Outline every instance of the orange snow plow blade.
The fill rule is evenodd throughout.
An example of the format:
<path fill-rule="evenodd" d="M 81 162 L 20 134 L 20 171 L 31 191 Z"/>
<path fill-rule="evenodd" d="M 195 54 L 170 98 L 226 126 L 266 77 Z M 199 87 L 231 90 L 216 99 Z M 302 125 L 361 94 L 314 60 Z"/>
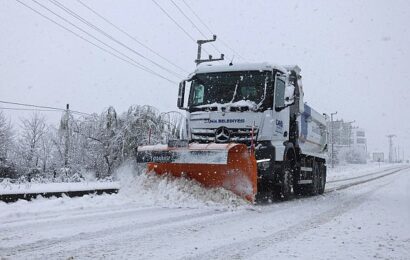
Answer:
<path fill-rule="evenodd" d="M 206 187 L 215 188 L 222 187 L 254 203 L 257 187 L 257 167 L 255 158 L 253 154 L 249 152 L 246 145 L 233 143 L 227 144 L 220 144 L 212 143 L 210 144 L 189 144 L 188 147 L 174 147 L 155 145 L 138 147 L 137 158 L 137 162 L 147 162 L 147 173 L 166 174 L 170 174 L 177 177 L 184 177 L 194 179 Z"/>

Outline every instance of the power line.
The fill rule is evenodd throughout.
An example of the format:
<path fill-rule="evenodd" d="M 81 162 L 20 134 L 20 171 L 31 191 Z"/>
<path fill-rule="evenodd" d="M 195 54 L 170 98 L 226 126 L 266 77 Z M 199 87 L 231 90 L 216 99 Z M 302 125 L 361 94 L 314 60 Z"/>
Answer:
<path fill-rule="evenodd" d="M 90 27 L 99 32 L 108 38 L 125 48 L 142 58 L 146 60 L 165 71 L 177 77 L 182 78 L 183 78 L 183 76 L 165 67 L 145 56 L 117 39 L 100 28 L 96 26 L 73 11 L 64 5 L 54 0 L 49 0 L 50 2 L 66 12 L 67 13 L 79 20 Z"/>
<path fill-rule="evenodd" d="M 194 37 L 191 36 L 178 22 L 174 19 L 172 17 L 165 9 L 160 6 L 156 0 L 152 0 L 155 4 L 168 18 L 172 20 L 177 27 L 183 31 L 187 36 L 195 42 L 197 42 Z M 203 51 L 209 55 L 209 53 L 205 50 Z"/>
<path fill-rule="evenodd" d="M 189 38 L 195 42 L 196 42 L 195 38 L 188 33 L 177 21 L 173 18 L 172 17 L 165 9 L 154 0 L 151 1 L 159 8 L 160 8 L 160 9 L 167 17 L 173 21 L 175 25 L 177 25 L 178 28 L 186 34 Z"/>
<path fill-rule="evenodd" d="M 76 25 L 60 15 L 56 13 L 50 9 L 36 1 L 37 0 L 31 0 L 34 2 L 38 5 L 44 9 L 48 10 L 50 12 L 72 26 L 81 31 L 87 35 L 101 43 L 105 46 L 109 48 L 118 53 L 124 57 L 134 62 L 139 66 L 144 68 L 145 69 L 150 71 L 153 72 L 152 70 L 148 68 L 134 60 L 130 57 L 114 48 L 101 40 L 97 38 L 93 35 Z M 21 3 L 19 0 L 15 0 L 17 1 Z"/>
<path fill-rule="evenodd" d="M 198 20 L 212 35 L 214 34 L 212 29 L 211 31 L 210 27 L 200 18 L 200 17 L 193 9 L 185 0 L 182 0 L 182 1 L 188 8 Z M 244 60 L 246 60 L 244 57 L 237 52 L 224 41 L 219 37 L 218 39 L 223 45 L 229 49 L 240 58 Z"/>
<path fill-rule="evenodd" d="M 172 3 L 187 20 L 190 21 L 191 25 L 205 38 L 209 37 L 205 35 L 196 25 L 183 11 L 173 0 L 170 0 Z"/>
<path fill-rule="evenodd" d="M 123 53 L 114 48 L 108 44 L 97 38 L 93 35 L 79 27 L 65 18 L 56 13 L 45 6 L 41 4 L 35 0 L 31 0 L 34 2 L 38 5 L 52 13 L 61 19 L 84 33 L 94 39 L 116 52 L 133 62 L 132 64 L 136 67 L 141 69 L 152 74 L 160 77 L 172 83 L 176 84 L 176 82 L 169 79 L 145 66 Z M 21 3 L 19 0 L 17 0 L 17 1 Z"/>
<path fill-rule="evenodd" d="M 131 65 L 143 70 L 145 70 L 145 69 L 121 57 L 115 54 L 108 50 L 107 50 L 100 46 L 94 43 L 75 32 L 45 15 L 31 7 L 27 5 L 19 0 L 15 0 L 24 6 L 28 8 L 39 15 L 53 23 L 62 28 L 73 34 L 83 40 L 104 51 L 112 55 L 121 60 L 130 64 Z M 146 72 L 150 72 L 151 73 L 152 72 L 148 71 Z"/>
<path fill-rule="evenodd" d="M 89 40 L 77 33 L 68 28 L 49 17 L 43 14 L 37 10 L 19 0 L 16 0 L 16 1 L 37 14 L 67 31 L 71 33 L 77 37 L 85 41 L 103 51 L 108 53 L 113 56 L 131 65 L 132 66 L 145 71 L 163 79 L 174 84 L 178 83 L 165 77 L 149 69 L 130 58 L 124 54 L 115 49 L 96 38 L 91 35 L 94 38 L 116 52 L 124 56 L 130 60 L 125 59 L 110 51 L 104 48 Z M 90 35 L 86 32 L 84 32 L 81 28 L 78 29 L 82 30 L 85 34 Z M 74 27 L 79 28 L 75 26 L 74 24 Z"/>
<path fill-rule="evenodd" d="M 156 55 L 175 67 L 186 73 L 188 73 L 187 71 L 173 62 L 163 56 L 142 42 L 135 37 L 131 35 L 123 29 L 113 23 L 96 11 L 89 6 L 84 3 L 80 0 L 77 0 L 78 4 L 79 3 L 92 12 L 96 15 L 115 28 L 136 42 Z"/>
<path fill-rule="evenodd" d="M 43 109 L 50 109 L 60 111 L 68 111 L 65 109 L 59 108 L 47 106 L 36 105 L 24 103 L 20 103 L 16 102 L 6 101 L 0 100 L 0 103 L 15 105 L 21 106 L 32 107 Z M 79 114 L 90 116 L 92 115 L 90 114 L 74 110 L 70 110 L 70 112 L 74 113 Z"/>
<path fill-rule="evenodd" d="M 170 0 L 172 3 L 179 11 L 191 24 L 206 40 L 208 38 L 199 28 L 185 13 L 173 0 Z M 217 52 L 222 53 L 213 43 L 212 45 L 215 49 Z M 212 32 L 211 34 L 213 35 Z"/>
<path fill-rule="evenodd" d="M 16 108 L 4 107 L 0 107 L 0 110 L 7 110 L 24 111 L 30 111 L 47 112 L 61 112 L 57 110 L 53 110 L 39 109 L 23 108 Z"/>

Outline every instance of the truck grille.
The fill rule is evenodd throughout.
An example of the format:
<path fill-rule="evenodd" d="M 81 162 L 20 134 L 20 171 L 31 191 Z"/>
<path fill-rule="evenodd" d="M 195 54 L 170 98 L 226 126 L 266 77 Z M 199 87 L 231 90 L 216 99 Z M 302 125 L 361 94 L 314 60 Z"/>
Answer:
<path fill-rule="evenodd" d="M 215 133 L 218 128 L 209 128 L 205 129 L 199 128 L 192 128 L 191 131 L 191 137 L 192 141 L 202 143 L 219 142 L 215 137 Z M 225 142 L 231 142 L 244 143 L 250 145 L 251 142 L 252 130 L 251 128 L 226 128 L 229 132 L 229 140 Z M 257 139 L 258 133 L 258 129 L 254 127 L 253 132 L 254 130 L 253 137 L 254 141 L 258 140 Z"/>

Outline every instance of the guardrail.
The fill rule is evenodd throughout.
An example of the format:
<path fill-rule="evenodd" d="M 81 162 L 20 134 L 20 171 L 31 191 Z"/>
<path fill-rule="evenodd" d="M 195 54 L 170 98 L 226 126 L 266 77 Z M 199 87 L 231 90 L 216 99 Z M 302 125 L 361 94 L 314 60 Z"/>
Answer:
<path fill-rule="evenodd" d="M 56 192 L 44 192 L 34 193 L 36 192 L 31 193 L 9 194 L 0 194 L 0 201 L 3 201 L 8 203 L 13 202 L 15 202 L 21 199 L 26 200 L 31 200 L 40 197 L 48 198 L 53 197 L 61 197 L 65 196 L 72 197 L 79 197 L 90 194 L 94 194 L 98 195 L 105 194 L 111 194 L 118 193 L 119 189 L 93 189 L 91 190 L 70 191 Z"/>

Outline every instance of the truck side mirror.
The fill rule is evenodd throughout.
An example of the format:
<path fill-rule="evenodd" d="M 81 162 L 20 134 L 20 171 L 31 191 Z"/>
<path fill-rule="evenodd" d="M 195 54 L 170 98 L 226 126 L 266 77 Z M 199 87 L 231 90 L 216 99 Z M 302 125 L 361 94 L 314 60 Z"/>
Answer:
<path fill-rule="evenodd" d="M 285 105 L 288 106 L 293 105 L 295 102 L 295 86 L 293 85 L 287 85 L 285 88 Z"/>
<path fill-rule="evenodd" d="M 186 81 L 182 81 L 181 83 L 180 81 L 178 94 L 177 107 L 180 109 L 184 109 L 184 105 L 185 89 Z"/>

